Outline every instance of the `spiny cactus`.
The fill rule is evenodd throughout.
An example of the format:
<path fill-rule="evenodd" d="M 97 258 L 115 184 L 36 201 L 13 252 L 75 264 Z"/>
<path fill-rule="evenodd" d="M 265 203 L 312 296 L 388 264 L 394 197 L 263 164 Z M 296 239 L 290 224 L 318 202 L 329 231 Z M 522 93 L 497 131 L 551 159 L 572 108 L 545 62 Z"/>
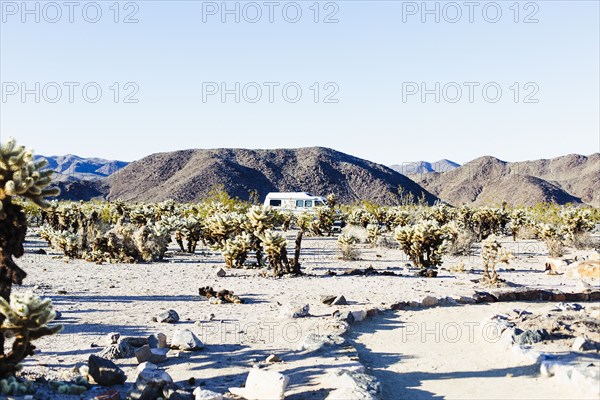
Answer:
<path fill-rule="evenodd" d="M 0 144 L 0 297 L 8 302 L 13 284 L 21 284 L 27 274 L 14 263 L 13 257 L 21 257 L 24 253 L 23 243 L 25 239 L 27 228 L 27 218 L 23 211 L 22 206 L 13 202 L 14 196 L 21 196 L 43 208 L 50 205 L 45 198 L 59 194 L 58 189 L 51 189 L 47 188 L 51 181 L 51 171 L 43 169 L 48 164 L 44 161 L 35 162 L 32 151 L 16 144 L 15 140 L 11 138 L 6 144 Z M 0 334 L 0 354 L 4 354 L 4 336 Z M 0 315 L 0 324 L 4 323 L 4 317 Z"/>
<path fill-rule="evenodd" d="M 343 233 L 338 236 L 337 241 L 340 247 L 342 255 L 342 260 L 357 260 L 359 257 L 358 253 L 354 246 L 359 240 L 354 235 L 347 233 Z"/>
<path fill-rule="evenodd" d="M 487 239 L 482 242 L 482 255 L 484 271 L 484 282 L 492 284 L 496 283 L 498 280 L 498 275 L 495 269 L 497 263 L 503 263 L 508 264 L 513 255 L 499 243 L 495 235 L 490 235 Z"/>
<path fill-rule="evenodd" d="M 226 265 L 228 267 L 242 267 L 247 258 L 248 252 L 250 251 L 252 242 L 252 236 L 245 232 L 231 239 L 227 239 L 222 253 L 225 259 Z"/>
<path fill-rule="evenodd" d="M 394 237 L 400 245 L 402 249 L 415 264 L 418 267 L 424 269 L 441 265 L 442 261 L 442 256 L 446 249 L 446 243 L 450 238 L 449 234 L 445 229 L 441 228 L 437 222 L 428 220 L 412 226 L 397 227 L 395 231 Z"/>
<path fill-rule="evenodd" d="M 7 395 L 20 395 L 31 394 L 35 392 L 35 390 L 33 386 L 33 382 L 26 380 L 17 380 L 14 376 L 10 376 L 4 379 L 0 379 L 0 394 Z"/>
<path fill-rule="evenodd" d="M 371 245 L 373 247 L 377 246 L 377 244 L 383 233 L 383 230 L 380 225 L 376 224 L 370 224 L 366 226 L 367 234 L 367 240 Z"/>
<path fill-rule="evenodd" d="M 523 228 L 531 224 L 531 219 L 529 215 L 526 210 L 522 209 L 515 209 L 510 212 L 509 217 L 509 221 L 510 219 L 509 225 L 512 237 L 515 242 L 519 231 Z"/>
<path fill-rule="evenodd" d="M 0 328 L 4 337 L 14 337 L 12 349 L 8 354 L 0 356 L 0 375 L 6 376 L 14 374 L 20 368 L 20 364 L 26 356 L 32 355 L 35 348 L 30 341 L 49 335 L 56 334 L 62 330 L 62 325 L 47 326 L 47 324 L 53 321 L 56 315 L 50 299 L 42 299 L 31 292 L 21 294 L 10 294 L 10 303 L 0 297 L 0 312 L 5 319 Z"/>
<path fill-rule="evenodd" d="M 289 262 L 287 258 L 286 241 L 285 237 L 278 233 L 267 229 L 260 237 L 271 267 L 275 276 L 280 276 L 286 273 L 291 273 Z"/>

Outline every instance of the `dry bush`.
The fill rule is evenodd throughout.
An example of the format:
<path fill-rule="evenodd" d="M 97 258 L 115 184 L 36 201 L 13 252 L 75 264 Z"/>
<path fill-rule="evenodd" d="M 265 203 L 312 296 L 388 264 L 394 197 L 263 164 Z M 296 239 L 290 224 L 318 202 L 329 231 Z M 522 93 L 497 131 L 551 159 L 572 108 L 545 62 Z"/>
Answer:
<path fill-rule="evenodd" d="M 574 235 L 573 239 L 569 241 L 569 245 L 579 250 L 596 250 L 600 249 L 600 238 L 592 236 L 589 232 L 583 232 Z"/>
<path fill-rule="evenodd" d="M 466 256 L 471 254 L 473 245 L 477 242 L 477 238 L 475 234 L 470 231 L 464 230 L 460 230 L 458 234 L 455 238 L 450 244 L 448 248 L 449 255 L 458 256 Z"/>
<path fill-rule="evenodd" d="M 342 259 L 348 261 L 356 261 L 360 260 L 360 256 L 361 254 L 359 249 L 357 248 L 352 244 L 342 244 L 344 245 L 340 245 L 341 255 L 342 253 Z"/>
<path fill-rule="evenodd" d="M 545 241 L 548 251 L 548 255 L 551 257 L 561 257 L 565 254 L 563 242 L 559 239 L 554 238 L 550 238 Z"/>

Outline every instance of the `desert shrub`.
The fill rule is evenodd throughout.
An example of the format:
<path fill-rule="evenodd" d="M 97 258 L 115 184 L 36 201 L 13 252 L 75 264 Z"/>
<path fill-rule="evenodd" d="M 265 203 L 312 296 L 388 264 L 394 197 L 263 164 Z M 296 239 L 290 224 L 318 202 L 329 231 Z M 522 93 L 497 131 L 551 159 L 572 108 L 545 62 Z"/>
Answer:
<path fill-rule="evenodd" d="M 564 240 L 561 231 L 554 224 L 539 223 L 534 226 L 534 230 L 538 238 L 544 241 L 547 247 L 548 251 L 548 255 L 552 257 L 562 257 L 564 254 Z"/>
<path fill-rule="evenodd" d="M 588 232 L 582 232 L 574 235 L 569 241 L 569 245 L 579 250 L 595 250 L 600 251 L 600 238 L 594 237 Z"/>
<path fill-rule="evenodd" d="M 13 284 L 21 285 L 26 274 L 15 262 L 13 257 L 18 258 L 25 254 L 23 245 L 27 231 L 27 218 L 20 203 L 14 201 L 19 197 L 24 198 L 43 209 L 49 207 L 46 197 L 58 195 L 59 191 L 48 187 L 53 172 L 45 169 L 47 164 L 45 160 L 35 161 L 32 151 L 17 145 L 15 140 L 11 138 L 4 144 L 0 144 L 0 332 L 0 377 L 12 376 L 20 368 L 20 364 L 26 356 L 33 354 L 34 347 L 30 341 L 48 335 L 57 333 L 62 327 L 49 327 L 45 325 L 55 317 L 49 300 L 42 300 L 33 295 L 19 295 L 11 294 Z M 5 353 L 5 340 L 8 336 L 14 338 L 11 351 Z"/>
<path fill-rule="evenodd" d="M 446 250 L 446 244 L 450 238 L 450 234 L 447 230 L 440 227 L 437 222 L 428 220 L 412 226 L 397 227 L 394 234 L 394 238 L 398 241 L 402 249 L 416 266 L 422 269 L 441 265 L 442 261 L 442 256 Z"/>
<path fill-rule="evenodd" d="M 526 210 L 522 209 L 515 209 L 510 212 L 509 217 L 509 221 L 508 225 L 509 229 L 514 241 L 522 230 L 531 224 L 531 219 Z"/>
<path fill-rule="evenodd" d="M 592 212 L 588 209 L 584 209 L 566 208 L 561 211 L 560 215 L 562 231 L 567 240 L 574 240 L 576 235 L 580 235 L 585 232 L 591 231 L 595 225 L 592 219 Z"/>
<path fill-rule="evenodd" d="M 353 225 L 346 225 L 342 230 L 341 235 L 346 235 L 354 237 L 356 241 L 356 243 L 367 243 L 368 239 L 368 234 L 366 228 L 361 227 Z"/>
<path fill-rule="evenodd" d="M 498 263 L 503 263 L 508 264 L 513 255 L 499 243 L 495 235 L 490 235 L 487 239 L 482 242 L 482 256 L 484 272 L 484 282 L 495 284 L 498 280 L 498 275 L 495 268 Z"/>
<path fill-rule="evenodd" d="M 350 234 L 346 233 L 341 233 L 338 237 L 337 241 L 340 248 L 343 260 L 352 261 L 360 259 L 360 254 L 358 250 L 354 245 L 359 241 L 356 237 Z"/>
<path fill-rule="evenodd" d="M 477 241 L 477 237 L 470 231 L 463 229 L 459 229 L 456 235 L 452 237 L 448 246 L 448 254 L 455 256 L 466 256 L 472 254 L 472 250 L 473 246 Z"/>
<path fill-rule="evenodd" d="M 373 247 L 377 246 L 378 242 L 383 234 L 383 230 L 381 226 L 377 224 L 370 224 L 366 226 L 367 234 L 367 240 L 369 244 Z"/>

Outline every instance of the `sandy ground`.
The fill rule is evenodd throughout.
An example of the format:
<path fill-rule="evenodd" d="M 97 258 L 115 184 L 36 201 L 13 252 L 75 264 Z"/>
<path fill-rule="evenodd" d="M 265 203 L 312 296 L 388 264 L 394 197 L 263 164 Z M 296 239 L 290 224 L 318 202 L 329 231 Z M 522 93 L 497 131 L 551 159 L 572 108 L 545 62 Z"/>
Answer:
<path fill-rule="evenodd" d="M 499 303 L 438 308 L 413 311 L 390 312 L 357 326 L 351 333 L 361 359 L 375 377 L 383 384 L 383 399 L 581 399 L 585 398 L 596 399 L 598 395 L 582 391 L 573 386 L 560 384 L 553 378 L 540 376 L 540 366 L 524 360 L 520 361 L 502 346 L 500 338 L 488 323 L 490 316 L 517 309 L 539 312 L 549 308 L 547 303 L 522 303 Z M 596 356 L 595 361 L 600 369 L 600 359 Z"/>
<path fill-rule="evenodd" d="M 481 286 L 473 281 L 481 277 L 481 262 L 478 254 L 468 257 L 446 258 L 445 268 L 463 262 L 470 272 L 454 274 L 441 269 L 438 279 L 413 277 L 414 270 L 406 270 L 407 257 L 398 249 L 361 247 L 361 261 L 341 261 L 335 238 L 307 238 L 303 241 L 302 262 L 306 277 L 277 279 L 261 277 L 257 269 L 227 270 L 228 276 L 219 279 L 215 272 L 225 265 L 220 255 L 201 248 L 193 255 L 178 254 L 163 263 L 98 265 L 80 260 L 66 260 L 33 235 L 29 235 L 25 253 L 18 263 L 28 274 L 24 286 L 16 287 L 15 291 L 33 290 L 41 295 L 50 297 L 62 315 L 61 323 L 66 327 L 61 334 L 40 340 L 35 344 L 42 351 L 26 361 L 24 370 L 36 370 L 51 376 L 86 361 L 89 355 L 101 351 L 92 344 L 104 345 L 105 334 L 118 331 L 122 336 L 143 336 L 162 331 L 169 337 L 176 329 L 189 328 L 207 345 L 204 350 L 192 353 L 171 352 L 169 360 L 161 365 L 182 385 L 191 377 L 208 389 L 223 393 L 230 387 L 241 385 L 254 362 L 263 360 L 270 354 L 278 354 L 285 362 L 268 367 L 289 374 L 291 382 L 287 396 L 292 399 L 324 398 L 330 389 L 320 382 L 327 370 L 356 365 L 356 354 L 349 349 L 331 352 L 301 352 L 298 347 L 309 333 L 326 333 L 333 330 L 331 313 L 336 310 L 362 310 L 375 307 L 389 308 L 391 304 L 433 296 L 470 295 Z M 524 384 L 523 397 L 535 396 L 535 386 L 545 386 L 523 365 L 513 371 L 509 361 L 493 364 L 480 356 L 483 346 L 459 342 L 450 353 L 443 346 L 428 356 L 429 343 L 415 342 L 411 354 L 395 337 L 402 320 L 386 317 L 355 327 L 379 331 L 372 336 L 374 342 L 359 337 L 361 354 L 380 376 L 388 394 L 405 386 L 419 388 L 422 383 L 428 387 L 403 391 L 408 397 L 442 395 L 464 398 L 470 393 L 502 396 L 504 382 L 520 382 Z M 546 250 L 543 244 L 533 241 L 516 241 L 506 237 L 505 243 L 517 256 L 509 270 L 501 270 L 501 276 L 516 286 L 556 288 L 567 291 L 575 290 L 579 283 L 561 276 L 550 276 L 542 273 Z M 433 321 L 452 315 L 463 316 L 479 322 L 486 306 L 439 308 L 413 313 Z M 206 285 L 235 291 L 247 304 L 212 304 L 198 295 L 198 288 Z M 327 276 L 328 269 L 338 272 L 369 266 L 398 273 L 404 276 Z M 281 309 L 288 303 L 310 304 L 310 317 L 291 320 L 280 315 Z M 151 321 L 152 316 L 169 309 L 176 309 L 182 320 L 177 324 L 161 324 Z M 349 302 L 348 306 L 332 307 L 320 303 L 320 296 L 343 294 Z M 128 383 L 134 379 L 135 359 L 116 360 L 129 376 Z M 489 382 L 500 385 L 477 389 L 479 376 L 492 375 Z M 457 361 L 435 372 L 435 363 L 441 356 Z M 424 357 L 429 361 L 419 360 L 419 367 L 405 362 L 411 357 Z M 410 365 L 411 374 L 391 375 L 402 372 L 403 365 Z M 464 392 L 464 382 L 471 382 L 472 392 Z M 45 248 L 47 255 L 33 254 L 38 248 Z M 290 231 L 288 243 L 292 246 L 294 233 Z M 510 372 L 515 378 L 504 378 Z"/>

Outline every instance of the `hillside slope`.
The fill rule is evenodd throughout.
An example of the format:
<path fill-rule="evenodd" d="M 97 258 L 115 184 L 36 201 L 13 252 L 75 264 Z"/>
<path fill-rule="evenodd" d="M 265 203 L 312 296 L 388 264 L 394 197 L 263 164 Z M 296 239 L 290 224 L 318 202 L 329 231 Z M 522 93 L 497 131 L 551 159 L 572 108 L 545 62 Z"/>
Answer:
<path fill-rule="evenodd" d="M 409 175 L 412 179 L 443 200 L 453 205 L 468 204 L 480 205 L 489 204 L 500 204 L 504 201 L 512 205 L 532 205 L 542 202 L 551 202 L 559 204 L 574 203 L 593 203 L 600 192 L 600 155 L 596 153 L 591 156 L 569 155 L 548 160 L 539 160 L 510 163 L 488 156 L 478 158 L 454 170 L 443 173 L 413 174 Z"/>
<path fill-rule="evenodd" d="M 172 198 L 178 201 L 194 201 L 206 196 L 211 189 L 222 186 L 230 195 L 245 199 L 249 197 L 250 191 L 256 191 L 262 200 L 269 191 L 305 191 L 320 195 L 335 193 L 342 202 L 369 200 L 385 204 L 394 204 L 398 199 L 398 187 L 418 198 L 423 193 L 430 204 L 437 199 L 410 179 L 384 166 L 327 148 L 311 147 L 310 148 L 262 150 L 237 149 L 187 150 L 154 154 L 134 162 L 107 179 L 111 189 L 107 198 L 140 201 L 159 201 Z"/>

